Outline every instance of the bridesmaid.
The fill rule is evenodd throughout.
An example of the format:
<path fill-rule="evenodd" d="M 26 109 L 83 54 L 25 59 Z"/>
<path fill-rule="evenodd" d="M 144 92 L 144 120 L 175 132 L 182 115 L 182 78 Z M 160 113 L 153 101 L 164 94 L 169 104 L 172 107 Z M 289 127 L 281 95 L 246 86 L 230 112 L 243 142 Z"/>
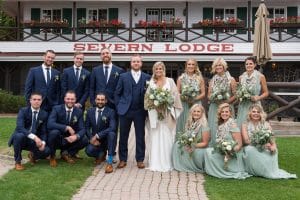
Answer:
<path fill-rule="evenodd" d="M 195 104 L 191 107 L 186 124 L 185 129 L 196 135 L 196 138 L 198 142 L 194 145 L 194 149 L 188 147 L 181 147 L 178 141 L 174 144 L 173 149 L 172 158 L 173 156 L 173 164 L 175 169 L 179 171 L 188 172 L 197 172 L 204 173 L 204 157 L 205 149 L 208 145 L 210 137 L 210 135 L 207 121 L 204 108 L 201 104 Z"/>
<path fill-rule="evenodd" d="M 184 131 L 185 124 L 188 117 L 190 106 L 196 103 L 201 104 L 201 100 L 205 97 L 205 83 L 202 75 L 199 69 L 198 64 L 196 60 L 192 58 L 191 58 L 186 61 L 185 66 L 185 72 L 178 78 L 177 83 L 177 87 L 180 94 L 182 94 L 182 90 L 185 86 L 197 88 L 197 93 L 193 100 L 186 100 L 182 98 L 181 98 L 183 109 L 184 109 L 179 118 L 177 122 L 176 129 L 176 135 L 178 138 L 178 132 L 180 132 Z"/>
<path fill-rule="evenodd" d="M 217 152 L 213 152 L 214 148 L 207 148 L 204 156 L 205 160 L 205 170 L 207 174 L 220 178 L 226 178 L 243 179 L 252 176 L 245 172 L 242 157 L 242 152 L 240 151 L 242 147 L 242 138 L 240 132 L 240 130 L 237 125 L 235 121 L 232 117 L 232 107 L 228 103 L 224 103 L 219 105 L 217 114 L 218 118 L 218 124 L 219 124 L 217 132 L 217 140 L 233 140 L 237 142 L 237 144 L 233 149 L 236 153 L 236 158 L 231 158 L 228 162 L 227 169 L 224 169 L 225 164 L 224 161 L 224 156 Z"/>
<path fill-rule="evenodd" d="M 230 74 L 227 70 L 228 67 L 226 61 L 222 58 L 220 57 L 215 59 L 212 65 L 212 68 L 211 73 L 215 75 L 213 77 L 210 81 L 208 91 L 208 98 L 210 102 L 210 104 L 208 114 L 208 121 L 211 135 L 210 146 L 212 146 L 215 144 L 217 127 L 218 127 L 217 122 L 217 111 L 218 105 L 225 102 L 229 104 L 233 103 L 235 100 L 236 82 L 235 80 Z M 222 88 L 226 90 L 227 93 L 228 91 L 229 96 L 227 100 L 216 101 L 212 99 L 212 94 L 216 93 L 216 92 L 218 88 Z M 229 105 L 232 107 L 231 109 L 233 113 L 233 109 L 234 110 L 232 105 Z M 234 115 L 234 113 L 231 114 Z"/>
<path fill-rule="evenodd" d="M 246 71 L 239 77 L 239 83 L 246 87 L 248 87 L 253 88 L 253 92 L 254 94 L 248 102 L 248 100 L 240 102 L 238 108 L 237 121 L 239 128 L 246 120 L 248 111 L 250 106 L 255 103 L 257 104 L 261 104 L 261 102 L 260 101 L 268 97 L 268 90 L 265 76 L 255 69 L 256 65 L 256 59 L 253 57 L 249 57 L 245 59 L 245 67 Z"/>
<path fill-rule="evenodd" d="M 244 149 L 244 154 L 243 159 L 245 164 L 245 168 L 248 173 L 257 176 L 273 179 L 280 179 L 297 178 L 296 174 L 290 174 L 283 170 L 279 169 L 278 162 L 278 153 L 275 141 L 275 138 L 269 143 L 265 145 L 265 149 L 261 152 L 255 147 L 251 145 L 250 139 L 253 131 L 262 128 L 269 129 L 271 130 L 270 124 L 265 121 L 265 114 L 261 105 L 254 104 L 250 106 L 248 114 L 248 118 L 247 122 L 242 125 L 242 132 L 243 144 L 247 145 Z"/>

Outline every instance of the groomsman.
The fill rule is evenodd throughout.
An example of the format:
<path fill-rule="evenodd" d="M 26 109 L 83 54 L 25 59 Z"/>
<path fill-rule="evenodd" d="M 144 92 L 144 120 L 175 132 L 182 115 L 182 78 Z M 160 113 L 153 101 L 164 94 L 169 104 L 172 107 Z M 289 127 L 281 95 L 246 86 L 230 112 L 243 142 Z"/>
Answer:
<path fill-rule="evenodd" d="M 29 161 L 33 164 L 37 162 L 35 160 L 45 158 L 50 155 L 50 149 L 46 145 L 46 141 L 47 137 L 46 128 L 48 115 L 46 111 L 40 109 L 42 102 L 42 95 L 36 92 L 32 92 L 30 99 L 30 106 L 25 107 L 20 109 L 18 114 L 15 132 L 13 134 L 9 142 L 9 146 L 13 145 L 14 149 L 15 167 L 16 170 L 24 170 L 24 166 L 21 164 L 22 156 L 22 150 L 26 150 L 30 151 L 28 155 Z"/>
<path fill-rule="evenodd" d="M 43 57 L 44 61 L 42 65 L 36 67 L 30 68 L 25 84 L 25 98 L 28 103 L 32 92 L 38 92 L 42 94 L 42 103 L 41 108 L 49 113 L 51 111 L 52 107 L 59 104 L 60 96 L 60 72 L 57 70 L 52 68 L 53 63 L 55 58 L 55 52 L 52 50 L 47 50 Z"/>
<path fill-rule="evenodd" d="M 109 173 L 113 172 L 112 161 L 113 163 L 113 156 L 115 148 L 114 147 L 114 143 L 116 135 L 116 123 L 115 114 L 114 110 L 106 106 L 107 101 L 106 97 L 104 93 L 97 93 L 95 101 L 96 107 L 91 108 L 87 111 L 86 122 L 85 124 L 87 133 L 90 143 L 86 148 L 87 155 L 91 157 L 95 157 L 95 164 L 99 164 L 105 160 L 107 147 L 108 149 L 108 153 L 107 164 L 105 169 L 105 173 Z"/>
<path fill-rule="evenodd" d="M 75 107 L 80 108 L 84 111 L 85 103 L 89 95 L 89 84 L 90 73 L 88 70 L 84 69 L 82 65 L 84 61 L 84 54 L 81 52 L 75 52 L 74 55 L 74 65 L 65 69 L 64 69 L 61 80 L 61 88 L 62 98 L 64 98 L 66 92 L 70 90 L 71 90 L 75 91 L 76 95 L 76 99 Z"/>
<path fill-rule="evenodd" d="M 83 119 L 83 113 L 81 109 L 75 107 L 76 96 L 74 91 L 67 91 L 64 98 L 64 104 L 60 105 L 54 106 L 48 120 L 48 128 L 49 130 L 48 141 L 51 153 L 50 156 L 50 166 L 55 167 L 57 166 L 55 155 L 56 149 L 61 149 L 61 158 L 67 162 L 71 164 L 75 162 L 73 158 L 76 153 L 87 145 L 88 141 L 85 135 L 85 131 Z"/>
<path fill-rule="evenodd" d="M 95 102 L 96 94 L 100 93 L 104 93 L 107 99 L 107 104 L 111 109 L 116 110 L 116 106 L 114 96 L 114 92 L 116 88 L 120 75 L 120 74 L 125 73 L 123 69 L 117 66 L 112 63 L 112 55 L 111 51 L 107 48 L 105 48 L 101 50 L 101 59 L 103 63 L 102 64 L 98 66 L 93 68 L 91 75 L 90 82 L 90 98 L 91 104 L 95 106 Z M 116 148 L 117 141 L 117 137 L 116 135 L 114 144 L 114 148 Z M 116 116 L 116 123 L 118 127 L 118 116 Z M 116 162 L 116 159 L 114 159 L 114 162 Z"/>
<path fill-rule="evenodd" d="M 115 95 L 115 99 L 117 111 L 119 115 L 120 123 L 119 155 L 120 161 L 117 168 L 122 168 L 126 166 L 128 155 L 128 141 L 129 133 L 131 126 L 132 122 L 134 123 L 136 140 L 136 154 L 135 156 L 137 163 L 138 168 L 144 168 L 145 166 L 143 162 L 145 155 L 145 120 L 147 112 L 144 109 L 144 97 L 146 89 L 146 82 L 150 80 L 151 76 L 141 71 L 142 63 L 142 59 L 140 55 L 133 55 L 131 59 L 131 71 L 121 74 L 116 88 Z"/>

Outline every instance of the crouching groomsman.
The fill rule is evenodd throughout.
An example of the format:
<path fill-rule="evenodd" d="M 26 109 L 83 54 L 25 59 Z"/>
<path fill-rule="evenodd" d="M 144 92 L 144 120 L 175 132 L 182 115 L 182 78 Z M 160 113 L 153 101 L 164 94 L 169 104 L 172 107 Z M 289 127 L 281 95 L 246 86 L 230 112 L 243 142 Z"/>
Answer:
<path fill-rule="evenodd" d="M 48 157 L 50 154 L 50 149 L 46 145 L 46 141 L 47 137 L 46 128 L 48 115 L 46 111 L 40 109 L 42 102 L 42 94 L 35 92 L 31 93 L 29 103 L 31 105 L 20 109 L 19 114 L 18 112 L 16 127 L 15 131 L 9 141 L 9 146 L 13 145 L 14 149 L 15 167 L 16 170 L 24 170 L 24 166 L 21 164 L 22 156 L 22 150 L 28 150 L 30 151 L 28 155 L 30 163 L 34 164 L 37 159 L 42 159 Z"/>
<path fill-rule="evenodd" d="M 91 157 L 95 157 L 95 164 L 99 164 L 105 160 L 106 155 L 106 151 L 108 148 L 108 153 L 107 164 L 105 169 L 105 173 L 109 173 L 113 172 L 112 161 L 113 163 L 113 156 L 115 149 L 114 143 L 116 135 L 116 123 L 115 114 L 114 110 L 106 106 L 107 101 L 106 97 L 104 93 L 97 93 L 95 100 L 96 107 L 91 108 L 87 111 L 86 122 L 85 124 L 88 137 L 89 137 L 89 144 L 86 149 L 87 155 Z"/>
<path fill-rule="evenodd" d="M 83 111 L 79 108 L 75 107 L 76 95 L 74 91 L 67 91 L 64 98 L 64 104 L 60 105 L 54 106 L 48 120 L 48 128 L 49 130 L 48 141 L 51 153 L 50 156 L 50 166 L 55 167 L 57 166 L 55 155 L 56 149 L 61 149 L 61 158 L 67 162 L 71 164 L 75 163 L 73 158 L 76 153 L 87 145 L 88 141 L 85 135 L 85 131 L 83 119 Z"/>

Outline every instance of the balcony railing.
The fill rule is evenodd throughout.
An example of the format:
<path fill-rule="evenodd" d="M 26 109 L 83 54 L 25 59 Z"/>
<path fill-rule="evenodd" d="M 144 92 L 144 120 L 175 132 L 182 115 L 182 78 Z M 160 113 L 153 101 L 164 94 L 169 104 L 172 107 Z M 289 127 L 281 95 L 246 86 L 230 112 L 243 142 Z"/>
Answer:
<path fill-rule="evenodd" d="M 229 41 L 242 42 L 253 42 L 253 28 L 249 28 L 242 26 L 212 26 L 206 27 L 194 24 L 192 27 L 186 27 L 182 24 L 170 26 L 149 26 L 145 27 L 136 24 L 135 27 L 127 27 L 123 24 L 119 26 L 90 26 L 86 25 L 78 27 L 57 26 L 47 25 L 43 24 L 43 25 L 12 27 L 0 27 L 0 41 L 68 41 L 72 42 L 83 41 L 112 42 L 116 41 L 129 42 L 143 42 L 148 41 L 163 42 L 167 41 L 184 42 L 222 42 Z M 293 24 L 293 26 L 281 24 L 280 25 L 274 24 L 271 27 L 270 39 L 277 42 L 284 42 L 289 41 L 296 42 L 300 42 L 299 24 Z"/>

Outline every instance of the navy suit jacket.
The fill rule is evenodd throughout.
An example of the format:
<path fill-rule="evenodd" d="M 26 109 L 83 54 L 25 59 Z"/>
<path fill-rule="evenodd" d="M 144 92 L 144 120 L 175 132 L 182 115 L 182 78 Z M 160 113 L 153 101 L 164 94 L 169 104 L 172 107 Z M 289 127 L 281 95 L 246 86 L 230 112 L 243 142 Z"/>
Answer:
<path fill-rule="evenodd" d="M 30 69 L 28 74 L 27 77 L 25 85 L 25 98 L 28 103 L 32 92 L 40 92 L 42 95 L 43 100 L 41 108 L 47 111 L 51 110 L 53 106 L 58 105 L 60 100 L 60 73 L 58 70 L 51 68 L 51 79 L 49 84 L 47 86 L 46 81 L 43 72 L 42 66 L 38 66 Z"/>
<path fill-rule="evenodd" d="M 31 133 L 32 133 L 38 136 L 41 140 L 46 141 L 47 139 L 47 131 L 46 127 L 47 125 L 48 113 L 45 111 L 41 109 L 40 110 L 37 116 L 36 125 L 36 130 L 35 132 L 31 132 L 32 120 L 32 113 L 31 106 L 27 106 L 20 109 L 18 114 L 16 124 L 16 128 L 10 140 L 9 141 L 9 147 L 13 142 L 13 135 L 16 133 L 21 133 L 25 135 L 26 137 Z"/>
<path fill-rule="evenodd" d="M 124 115 L 128 110 L 131 104 L 132 100 L 132 90 L 134 82 L 134 80 L 132 76 L 130 71 L 120 75 L 120 76 L 115 92 L 115 99 L 117 111 L 119 115 Z M 141 74 L 140 81 L 142 81 L 141 94 L 141 96 L 140 97 L 144 106 L 144 96 L 147 88 L 146 83 L 146 82 L 150 80 L 151 76 L 150 75 L 143 72 Z"/>
<path fill-rule="evenodd" d="M 62 99 L 64 98 L 65 94 L 68 90 L 72 90 L 75 91 L 76 95 L 77 102 L 84 106 L 87 99 L 89 95 L 89 86 L 90 72 L 87 70 L 83 68 L 82 69 L 80 75 L 79 81 L 76 80 L 76 76 L 74 71 L 74 67 L 72 66 L 65 69 L 64 69 L 61 80 L 61 91 Z"/>
<path fill-rule="evenodd" d="M 122 68 L 118 67 L 115 65 L 112 66 L 111 72 L 107 83 L 106 84 L 105 79 L 103 65 L 99 65 L 101 66 L 94 67 L 91 74 L 90 79 L 90 100 L 91 104 L 95 106 L 95 98 L 97 93 L 101 92 L 105 94 L 107 98 L 108 102 L 107 103 L 108 106 L 114 109 L 115 108 L 114 91 L 115 91 L 120 75 L 125 72 Z"/>
<path fill-rule="evenodd" d="M 90 108 L 87 112 L 85 126 L 87 135 L 89 139 L 96 134 L 98 134 L 98 136 L 102 135 L 106 133 L 112 132 L 116 132 L 116 126 L 115 111 L 107 106 L 106 105 L 102 113 L 100 122 L 101 123 L 97 124 L 96 119 L 96 107 L 94 107 Z"/>
<path fill-rule="evenodd" d="M 67 118 L 66 120 L 67 115 L 65 107 L 65 103 L 60 105 L 54 106 L 49 117 L 48 122 L 48 126 L 49 132 L 52 130 L 59 130 L 65 136 L 69 136 L 69 132 L 66 132 L 66 126 L 68 125 Z M 81 138 L 85 135 L 85 129 L 83 119 L 83 113 L 81 109 L 74 107 L 73 106 L 73 110 L 69 126 L 70 126 L 74 129 L 75 133 L 79 135 L 80 139 Z"/>

